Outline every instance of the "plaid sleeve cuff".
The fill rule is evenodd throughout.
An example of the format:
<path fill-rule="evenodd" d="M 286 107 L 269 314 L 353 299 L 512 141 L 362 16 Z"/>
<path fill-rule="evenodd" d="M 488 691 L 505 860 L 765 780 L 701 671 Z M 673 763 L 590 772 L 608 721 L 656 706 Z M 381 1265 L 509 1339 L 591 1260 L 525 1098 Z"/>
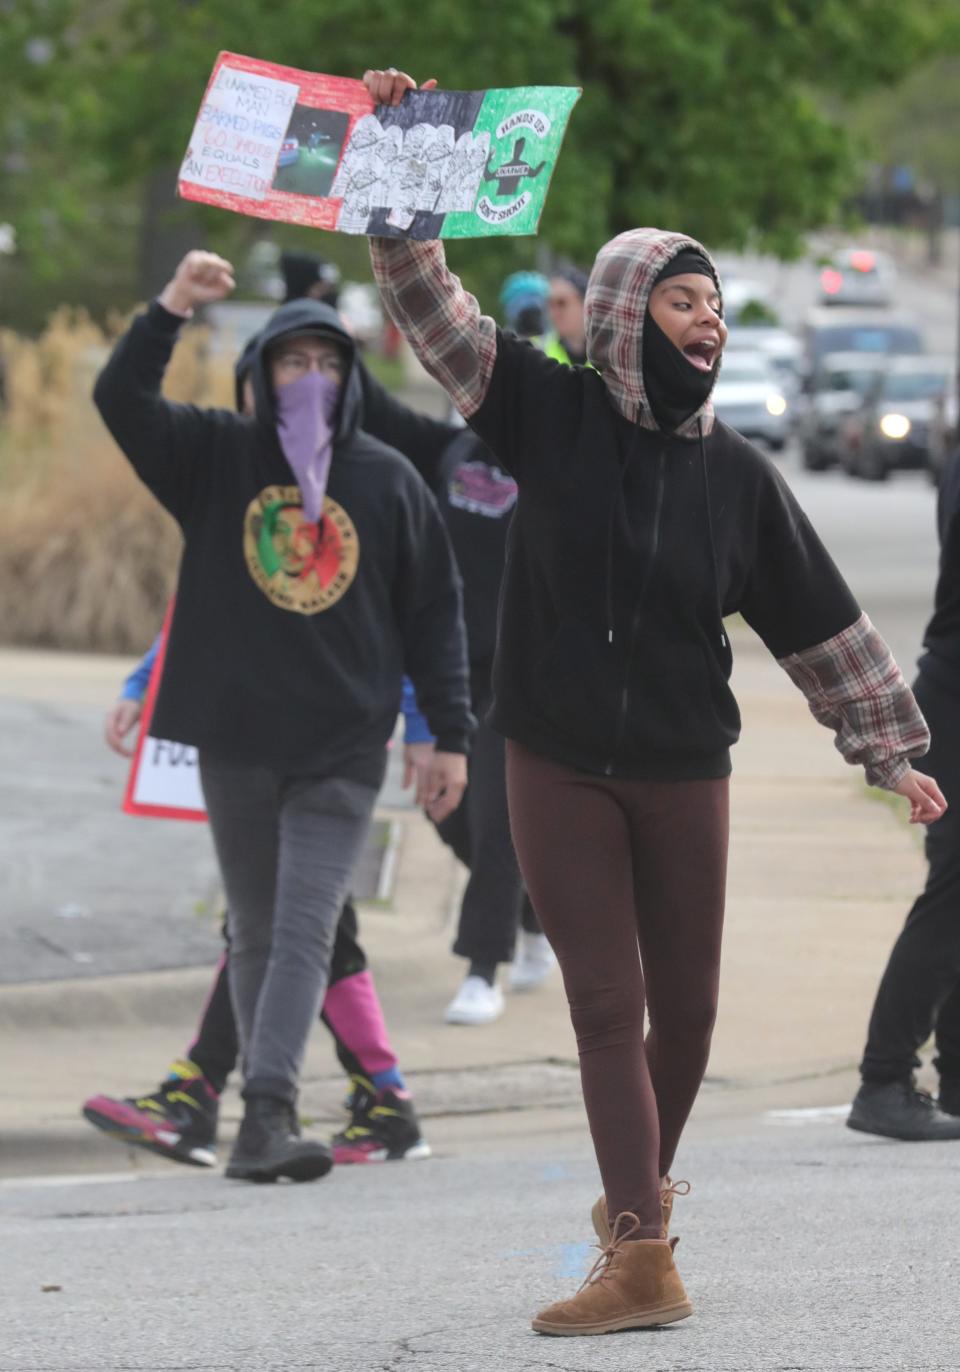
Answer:
<path fill-rule="evenodd" d="M 371 237 L 369 241 L 374 274 L 385 306 L 426 370 L 439 382 L 465 419 L 478 410 L 486 394 L 496 358 L 496 326 L 492 319 L 481 314 L 478 303 L 446 266 L 442 242 Z"/>
<path fill-rule="evenodd" d="M 814 718 L 836 733 L 836 747 L 850 765 L 863 765 L 868 783 L 892 791 L 911 768 L 909 759 L 923 755 L 929 749 L 929 729 L 887 645 L 864 614 L 853 624 L 829 640 L 778 660 L 793 682 L 804 692 Z"/>

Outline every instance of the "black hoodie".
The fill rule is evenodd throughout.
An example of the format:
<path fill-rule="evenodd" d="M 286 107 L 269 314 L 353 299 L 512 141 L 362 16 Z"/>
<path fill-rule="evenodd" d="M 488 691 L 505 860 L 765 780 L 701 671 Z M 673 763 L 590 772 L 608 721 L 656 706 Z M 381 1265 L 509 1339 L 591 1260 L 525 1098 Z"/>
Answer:
<path fill-rule="evenodd" d="M 510 521 L 517 499 L 517 486 L 483 442 L 469 429 L 440 421 L 413 411 L 388 392 L 361 366 L 365 419 L 370 432 L 390 441 L 409 458 L 437 498 L 463 580 L 464 615 L 476 705 L 488 697 L 496 641 L 497 613 Z"/>
<path fill-rule="evenodd" d="M 733 658 L 722 618 L 740 612 L 779 660 L 823 643 L 856 623 L 861 609 L 777 469 L 743 438 L 714 419 L 709 398 L 673 432 L 663 431 L 652 412 L 643 375 L 643 333 L 650 293 L 661 269 L 683 248 L 705 249 L 686 237 L 643 228 L 621 235 L 600 251 L 587 294 L 587 351 L 596 369 L 563 366 L 501 334 L 497 336 L 496 360 L 485 395 L 468 420 L 518 482 L 520 496 L 510 531 L 490 720 L 501 733 L 544 755 L 585 771 L 639 780 L 677 781 L 721 778 L 730 772 L 729 748 L 739 737 L 741 716 L 729 684 Z"/>
<path fill-rule="evenodd" d="M 422 480 L 400 455 L 362 431 L 362 393 L 353 343 L 332 308 L 304 299 L 278 309 L 261 334 L 251 370 L 258 418 L 169 402 L 160 395 L 161 382 L 182 321 L 155 301 L 122 338 L 97 382 L 94 397 L 106 424 L 140 477 L 180 524 L 185 540 L 173 621 L 154 723 L 157 734 L 197 746 L 214 756 L 300 774 L 345 776 L 375 786 L 382 780 L 387 742 L 395 724 L 404 669 L 413 680 L 421 706 L 442 750 L 465 752 L 471 725 L 458 575 L 437 505 Z M 304 520 L 299 489 L 277 439 L 266 352 L 280 337 L 320 331 L 341 345 L 349 361 L 340 401 L 323 519 L 319 528 Z"/>

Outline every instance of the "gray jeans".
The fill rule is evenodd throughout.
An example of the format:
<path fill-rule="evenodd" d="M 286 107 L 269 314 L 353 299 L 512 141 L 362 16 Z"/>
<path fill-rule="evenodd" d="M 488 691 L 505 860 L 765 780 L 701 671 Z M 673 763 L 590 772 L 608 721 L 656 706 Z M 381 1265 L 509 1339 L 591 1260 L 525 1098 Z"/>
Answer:
<path fill-rule="evenodd" d="M 362 846 L 376 798 L 375 789 L 348 779 L 285 776 L 267 768 L 229 764 L 200 754 L 200 778 L 227 899 L 230 942 L 229 981 L 243 1059 L 245 1094 L 269 1094 L 293 1103 L 307 1041 L 325 991 L 335 930 L 352 872 Z"/>

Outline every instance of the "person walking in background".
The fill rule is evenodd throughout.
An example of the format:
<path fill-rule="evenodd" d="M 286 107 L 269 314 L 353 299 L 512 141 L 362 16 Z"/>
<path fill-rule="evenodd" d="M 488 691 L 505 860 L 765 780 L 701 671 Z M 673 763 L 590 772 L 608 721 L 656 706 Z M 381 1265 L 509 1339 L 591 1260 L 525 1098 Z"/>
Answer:
<path fill-rule="evenodd" d="M 549 292 L 549 282 L 543 274 L 527 269 L 510 274 L 504 281 L 500 291 L 499 298 L 506 328 L 521 338 L 539 340 L 546 330 L 547 324 L 546 306 Z"/>
<path fill-rule="evenodd" d="M 348 1103 L 350 1124 L 330 1141 L 335 1165 L 429 1158 L 431 1150 L 422 1134 L 411 1097 L 389 1037 L 376 988 L 359 937 L 357 913 L 350 895 L 346 896 L 338 920 L 320 1019 L 333 1037 L 337 1058 L 350 1080 Z M 220 1097 L 237 1062 L 239 1044 L 229 989 L 227 949 L 217 966 L 194 1040 L 182 1056 L 175 1057 L 156 1092 L 122 1099 L 99 1093 L 85 1101 L 82 1112 L 88 1121 L 119 1142 L 143 1147 L 175 1161 L 210 1167 L 215 1165 Z M 139 721 L 161 639 L 159 635 L 136 668 L 130 673 L 104 724 L 107 744 L 123 757 L 133 756 L 126 740 Z M 419 712 L 406 722 L 409 731 L 424 728 Z"/>
<path fill-rule="evenodd" d="M 938 527 L 941 549 L 934 613 L 927 627 L 914 692 L 931 729 L 931 747 L 927 762 L 952 807 L 926 831 L 927 879 L 893 948 L 878 989 L 869 1024 L 867 1043 L 860 1069 L 862 1082 L 846 1122 L 851 1129 L 909 1141 L 960 1139 L 960 451 L 944 470 L 938 501 Z M 937 1102 L 916 1087 L 913 1072 L 921 1065 L 918 1053 L 932 1033 L 935 1037 L 939 1092 Z"/>
<path fill-rule="evenodd" d="M 498 981 L 498 966 L 510 963 L 509 986 L 514 991 L 530 991 L 541 985 L 555 967 L 555 959 L 524 887 L 509 828 L 503 738 L 485 720 L 492 700 L 491 677 L 496 635 L 497 608 L 517 487 L 481 439 L 469 429 L 420 416 L 392 396 L 364 370 L 364 410 L 369 431 L 385 438 L 409 457 L 436 496 L 463 580 L 472 712 L 479 719 L 468 768 L 468 786 L 461 806 L 437 826 L 439 835 L 471 873 L 462 898 L 453 953 L 468 960 L 467 975 L 445 1012 L 447 1023 L 479 1026 L 496 1020 L 504 1011 L 504 996 Z M 415 765 L 428 764 L 433 739 L 423 731 L 416 742 L 407 718 L 407 753 Z"/>
<path fill-rule="evenodd" d="M 641 228 L 619 235 L 598 253 L 585 298 L 589 367 L 566 367 L 500 330 L 446 268 L 442 242 L 371 237 L 371 260 L 384 303 L 422 362 L 519 486 L 501 602 L 490 721 L 506 737 L 510 816 L 525 883 L 560 963 L 578 1042 L 585 1103 L 604 1187 L 594 1220 L 605 1251 L 577 1295 L 539 1312 L 532 1325 L 539 1333 L 589 1335 L 680 1320 L 692 1314 L 666 1232 L 676 1188 L 668 1174 L 705 1070 L 717 1003 L 728 837 L 729 750 L 740 734 L 739 711 L 728 684 L 733 660 L 722 619 L 739 611 L 805 694 L 816 717 L 833 729 L 846 760 L 864 766 L 868 781 L 907 797 L 914 823 L 938 820 L 946 805 L 936 783 L 910 766 L 930 742 L 923 719 L 886 646 L 861 610 L 779 473 L 747 441 L 715 419 L 710 401 L 726 336 L 719 279 L 705 248 L 684 234 Z M 416 82 L 392 69 L 363 76 L 374 103 L 397 106 Z"/>
<path fill-rule="evenodd" d="M 190 253 L 161 295 L 118 344 L 94 388 L 100 413 L 135 470 L 183 528 L 185 547 L 155 723 L 159 735 L 198 747 L 204 798 L 224 883 L 230 926 L 229 984 L 243 1055 L 245 1111 L 226 1175 L 245 1180 L 322 1177 L 333 1161 L 326 1145 L 300 1138 L 295 1106 L 304 1047 L 325 990 L 335 926 L 382 778 L 406 666 L 438 744 L 420 795 L 438 821 L 456 809 L 465 786 L 470 717 L 459 585 L 448 538 L 431 494 L 404 458 L 362 432 L 362 401 L 354 344 L 330 306 L 304 299 L 279 308 L 261 334 L 250 366 L 256 417 L 170 404 L 159 389 L 179 328 L 197 305 L 224 298 L 233 288 L 232 268 L 212 253 Z"/>
<path fill-rule="evenodd" d="M 301 251 L 287 250 L 281 253 L 279 264 L 285 292 L 284 304 L 301 299 L 314 299 L 326 304 L 334 309 L 338 308 L 342 273 L 336 264 L 315 254 Z"/>
<path fill-rule="evenodd" d="M 546 304 L 552 328 L 540 343 L 547 356 L 568 365 L 587 365 L 584 301 L 588 282 L 588 275 L 574 266 L 563 266 L 554 270 L 549 277 L 549 292 Z"/>

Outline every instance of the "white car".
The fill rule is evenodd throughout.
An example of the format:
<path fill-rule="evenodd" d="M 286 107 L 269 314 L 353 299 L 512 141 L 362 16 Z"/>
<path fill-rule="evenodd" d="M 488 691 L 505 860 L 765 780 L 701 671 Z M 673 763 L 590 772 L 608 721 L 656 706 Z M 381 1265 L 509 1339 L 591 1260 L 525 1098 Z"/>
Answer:
<path fill-rule="evenodd" d="M 801 342 L 793 333 L 779 326 L 742 326 L 730 329 L 725 346 L 725 355 L 729 356 L 733 352 L 759 352 L 767 356 L 792 411 L 800 390 L 802 351 Z"/>
<path fill-rule="evenodd" d="M 789 435 L 789 405 L 782 385 L 766 353 L 735 350 L 729 354 L 725 352 L 719 377 L 713 395 L 715 411 L 721 420 L 747 438 L 764 442 L 776 451 L 782 450 Z"/>

